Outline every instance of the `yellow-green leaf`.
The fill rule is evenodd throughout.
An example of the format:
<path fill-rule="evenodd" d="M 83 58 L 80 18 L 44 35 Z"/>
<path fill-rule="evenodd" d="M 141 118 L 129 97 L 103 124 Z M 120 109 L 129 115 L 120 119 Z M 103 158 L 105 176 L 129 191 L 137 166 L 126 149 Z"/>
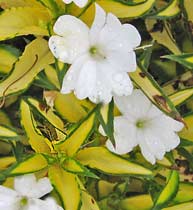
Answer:
<path fill-rule="evenodd" d="M 179 0 L 172 0 L 168 5 L 159 11 L 155 14 L 155 18 L 171 18 L 179 14 L 180 12 L 179 4 Z"/>
<path fill-rule="evenodd" d="M 150 195 L 146 194 L 148 195 L 144 194 L 146 195 L 140 195 L 131 197 L 121 200 L 120 205 L 122 210 L 150 210 L 153 206 L 153 202 Z"/>
<path fill-rule="evenodd" d="M 70 94 L 62 94 L 58 92 L 56 95 L 55 101 L 54 102 L 54 106 L 57 111 L 61 117 L 69 121 L 70 122 L 77 122 L 83 118 L 87 115 L 87 113 L 86 109 L 89 110 L 91 110 L 94 106 L 92 103 L 86 100 L 78 100 L 72 93 Z"/>
<path fill-rule="evenodd" d="M 0 126 L 0 139 L 3 140 L 17 140 L 18 138 L 18 134 L 13 130 L 5 126 L 1 125 Z"/>
<path fill-rule="evenodd" d="M 193 183 L 183 182 L 185 183 L 180 183 L 179 185 L 179 189 L 177 194 L 175 198 L 173 199 L 172 204 L 172 205 L 181 203 L 191 201 L 193 200 Z"/>
<path fill-rule="evenodd" d="M 3 170 L 10 166 L 12 164 L 16 162 L 16 161 L 15 157 L 11 156 L 12 157 L 1 157 L 0 160 L 0 170 Z"/>
<path fill-rule="evenodd" d="M 141 16 L 142 16 L 150 10 L 153 6 L 155 2 L 155 0 L 148 0 L 143 3 L 135 5 L 128 5 L 112 0 L 96 0 L 97 3 L 107 12 L 113 13 L 115 15 L 120 18 L 135 18 Z M 94 15 L 95 8 L 94 4 L 92 4 L 81 17 L 81 19 L 91 26 L 92 23 L 94 18 L 93 13 Z M 77 15 L 81 14 L 82 10 L 73 4 L 68 7 L 68 12 L 73 15 L 77 16 Z"/>
<path fill-rule="evenodd" d="M 46 108 L 42 108 L 42 104 L 38 101 L 33 98 L 27 98 L 27 101 L 31 106 L 33 108 L 37 111 L 38 111 L 41 116 L 42 116 L 56 128 L 56 132 L 59 140 L 60 139 L 62 140 L 64 139 L 66 135 L 63 132 L 64 128 L 64 124 L 62 120 L 51 110 L 53 109 L 49 109 L 47 110 Z"/>
<path fill-rule="evenodd" d="M 6 96 L 15 93 L 24 91 L 31 83 L 37 74 L 48 64 L 54 62 L 54 61 L 53 57 L 48 47 L 47 41 L 41 38 L 37 38 L 29 44 L 27 46 L 23 54 L 18 61 L 15 66 L 11 73 L 0 83 L 0 97 Z"/>
<path fill-rule="evenodd" d="M 39 152 L 44 153 L 49 153 L 50 149 L 48 145 L 46 144 L 45 137 L 41 135 L 41 133 L 38 129 L 32 113 L 31 113 L 29 105 L 23 99 L 21 102 L 20 109 L 21 123 L 24 128 L 28 138 L 29 138 L 29 143 L 34 150 L 39 153 Z"/>
<path fill-rule="evenodd" d="M 181 104 L 187 100 L 191 97 L 193 96 L 193 88 L 186 88 L 188 89 L 181 90 L 169 96 L 170 100 L 172 101 L 175 106 L 177 106 Z"/>
<path fill-rule="evenodd" d="M 83 184 L 80 180 L 79 178 L 78 181 L 78 182 L 80 186 L 81 192 L 81 199 L 82 203 L 81 208 L 80 210 L 100 210 L 97 203 L 93 197 L 88 193 L 83 185 Z"/>
<path fill-rule="evenodd" d="M 192 114 L 185 117 L 184 116 L 184 121 L 186 124 L 186 128 L 185 126 L 181 132 L 179 132 L 179 136 L 184 139 L 191 141 L 193 141 L 193 115 Z"/>
<path fill-rule="evenodd" d="M 4 11 L 0 14 L 0 40 L 3 40 L 12 38 L 16 36 L 32 34 L 36 35 L 40 35 L 45 36 L 43 35 L 48 35 L 47 25 L 51 20 L 51 18 L 47 10 L 47 9 L 32 7 L 20 7 L 16 8 L 12 8 Z"/>
<path fill-rule="evenodd" d="M 185 9 L 188 20 L 193 22 L 193 11 L 192 13 L 193 9 L 192 0 L 184 0 L 182 1 Z"/>
<path fill-rule="evenodd" d="M 173 61 L 175 61 L 190 69 L 193 69 L 193 54 L 191 53 L 185 53 L 187 54 L 173 55 L 167 55 L 162 57 L 165 58 L 169 59 Z"/>
<path fill-rule="evenodd" d="M 76 179 L 76 175 L 67 172 L 63 170 L 60 166 L 56 165 L 54 165 L 49 168 L 49 177 L 51 182 L 58 194 L 61 200 L 63 205 L 66 210 L 78 210 L 80 206 L 81 198 L 81 194 L 78 183 Z"/>
<path fill-rule="evenodd" d="M 161 209 L 165 206 L 167 206 L 168 202 L 174 198 L 175 197 L 178 190 L 179 184 L 179 176 L 178 172 L 173 170 L 172 172 L 171 170 L 171 172 L 166 185 L 162 191 L 161 192 L 154 204 L 153 210 Z"/>
<path fill-rule="evenodd" d="M 13 65 L 17 60 L 20 54 L 20 51 L 16 48 L 13 47 L 9 45 L 0 45 L 0 73 L 6 74 L 10 72 L 13 66 Z"/>
<path fill-rule="evenodd" d="M 157 21 L 153 19 L 146 19 L 145 21 L 147 29 L 154 40 L 155 40 L 160 44 L 164 46 L 169 49 L 169 50 L 175 54 L 180 54 L 181 52 L 172 36 L 172 34 L 170 30 L 166 24 L 164 22 L 161 30 L 157 30 L 157 29 L 153 27 L 156 27 Z"/>
<path fill-rule="evenodd" d="M 179 115 L 180 116 L 175 107 L 170 100 L 164 93 L 161 88 L 158 84 L 148 72 L 140 65 L 139 64 L 135 72 L 132 72 L 129 74 L 131 78 L 142 90 L 153 103 L 165 112 L 172 116 L 173 117 L 179 119 Z"/>
<path fill-rule="evenodd" d="M 161 209 L 163 210 L 192 210 L 193 208 L 193 202 L 187 202 L 185 203 L 184 203 L 176 205 L 169 207 Z"/>
<path fill-rule="evenodd" d="M 8 9 L 12 7 L 42 7 L 42 5 L 36 0 L 26 0 L 28 1 L 24 0 L 0 0 L 0 7 L 4 9 Z"/>
<path fill-rule="evenodd" d="M 68 156 L 73 156 L 80 148 L 80 147 L 84 142 L 90 135 L 93 129 L 95 122 L 95 116 L 94 109 L 93 111 L 89 113 L 87 117 L 81 122 L 78 124 L 76 128 L 69 133 L 64 141 L 60 142 L 54 146 L 58 149 L 58 150 L 66 152 Z"/>
<path fill-rule="evenodd" d="M 22 162 L 14 166 L 14 167 L 9 174 L 10 175 L 12 176 L 25 174 L 29 173 L 33 173 L 39 171 L 48 167 L 48 164 L 45 158 L 40 154 L 36 154 L 31 156 Z"/>
<path fill-rule="evenodd" d="M 103 147 L 90 147 L 79 151 L 77 155 L 77 159 L 84 165 L 88 165 L 89 167 L 97 169 L 105 173 L 116 175 L 121 175 L 125 174 L 136 175 L 148 176 L 152 175 L 152 173 L 149 169 L 145 168 L 142 166 L 135 163 L 133 163 L 127 160 L 122 158 L 122 157 L 112 153 L 105 148 Z"/>

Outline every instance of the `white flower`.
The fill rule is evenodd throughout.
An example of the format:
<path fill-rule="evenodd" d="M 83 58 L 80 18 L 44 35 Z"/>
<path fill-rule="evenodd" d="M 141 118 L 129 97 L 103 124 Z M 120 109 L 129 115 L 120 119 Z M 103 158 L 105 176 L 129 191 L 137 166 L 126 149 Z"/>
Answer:
<path fill-rule="evenodd" d="M 119 96 L 132 94 L 133 86 L 127 72 L 135 71 L 136 67 L 136 58 L 134 48 L 140 44 L 141 38 L 136 28 L 129 24 L 121 24 L 117 17 L 110 13 L 106 14 L 104 10 L 96 4 L 96 9 L 95 20 L 90 30 L 83 22 L 74 16 L 66 15 L 59 17 L 54 26 L 54 31 L 57 35 L 52 36 L 49 41 L 49 47 L 56 58 L 65 63 L 72 64 L 64 78 L 61 92 L 65 94 L 74 91 L 77 98 L 81 99 L 88 98 L 95 103 L 101 102 L 108 103 L 112 100 L 112 95 L 117 95 Z"/>
<path fill-rule="evenodd" d="M 64 3 L 69 4 L 73 2 L 79 7 L 81 8 L 85 6 L 87 4 L 88 0 L 63 0 Z"/>
<path fill-rule="evenodd" d="M 62 210 L 62 208 L 58 206 L 54 200 L 50 198 L 46 200 L 41 200 L 40 198 L 45 195 L 52 191 L 52 187 L 48 178 L 43 178 L 36 181 L 36 177 L 34 175 L 30 174 L 31 175 L 27 175 L 16 177 L 14 180 L 14 190 L 8 188 L 3 186 L 0 186 L 0 209 L 3 210 Z"/>
<path fill-rule="evenodd" d="M 183 124 L 169 117 L 162 112 L 154 105 L 151 102 L 140 90 L 134 90 L 131 96 L 123 97 L 115 97 L 114 99 L 115 103 L 120 111 L 121 111 L 122 115 L 114 118 L 114 133 L 116 145 L 115 149 L 110 141 L 111 140 L 107 140 L 106 145 L 108 149 L 116 153 L 120 154 L 124 154 L 130 152 L 135 146 L 139 145 L 142 153 L 146 160 L 154 164 L 157 159 L 162 160 L 165 153 L 175 148 L 180 143 L 180 139 L 176 133 L 183 128 Z M 104 135 L 104 131 L 100 132 Z"/>

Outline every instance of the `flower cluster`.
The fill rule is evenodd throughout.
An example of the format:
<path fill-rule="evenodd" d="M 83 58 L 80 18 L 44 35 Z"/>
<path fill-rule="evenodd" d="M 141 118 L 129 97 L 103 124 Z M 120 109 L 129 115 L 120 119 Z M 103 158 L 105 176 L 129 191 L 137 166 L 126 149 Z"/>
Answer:
<path fill-rule="evenodd" d="M 114 147 L 109 139 L 106 143 L 108 149 L 119 154 L 124 154 L 131 151 L 135 146 L 139 145 L 143 156 L 154 165 L 156 159 L 162 160 L 165 153 L 173 149 L 179 144 L 180 140 L 176 133 L 183 128 L 183 124 L 167 116 L 150 102 L 140 90 L 133 90 L 133 86 L 128 73 L 136 70 L 136 56 L 134 50 L 141 42 L 141 38 L 136 28 L 130 24 L 121 24 L 117 17 L 110 13 L 106 14 L 104 10 L 99 5 L 95 4 L 96 8 L 95 19 L 90 29 L 79 19 L 73 16 L 67 15 L 59 17 L 54 26 L 54 31 L 56 34 L 51 37 L 49 41 L 49 47 L 56 58 L 65 63 L 71 64 L 69 69 L 63 80 L 61 92 L 65 94 L 69 93 L 73 90 L 78 99 L 84 99 L 88 97 L 92 102 L 97 103 L 101 102 L 108 103 L 112 100 L 112 96 L 114 96 L 115 103 L 123 115 L 114 118 L 114 132 L 116 147 Z M 76 4 L 81 3 L 85 3 L 77 0 Z M 100 128 L 102 134 L 105 135 L 104 131 Z"/>

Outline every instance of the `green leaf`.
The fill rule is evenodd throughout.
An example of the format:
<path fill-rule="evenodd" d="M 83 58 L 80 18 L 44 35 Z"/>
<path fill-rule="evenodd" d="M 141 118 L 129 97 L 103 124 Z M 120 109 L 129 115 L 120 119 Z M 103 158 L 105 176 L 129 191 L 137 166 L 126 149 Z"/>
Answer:
<path fill-rule="evenodd" d="M 54 187 L 60 198 L 64 208 L 68 210 L 78 210 L 80 206 L 81 200 L 81 194 L 77 180 L 76 175 L 67 172 L 57 165 L 54 165 L 49 168 L 49 177 L 51 182 Z"/>
<path fill-rule="evenodd" d="M 27 45 L 23 54 L 15 65 L 15 66 L 8 76 L 4 80 L 0 82 L 0 97 L 4 97 L 16 93 L 25 91 L 31 83 L 37 74 L 48 64 L 54 62 L 54 61 L 53 57 L 48 48 L 47 41 L 41 38 L 38 38 L 33 41 Z"/>
<path fill-rule="evenodd" d="M 47 25 L 51 20 L 51 18 L 47 10 L 47 9 L 32 7 L 16 7 L 18 8 L 13 8 L 3 11 L 0 15 L 0 40 L 3 40 L 10 39 L 17 36 L 26 35 L 31 34 L 45 36 L 43 35 L 48 35 Z"/>
<path fill-rule="evenodd" d="M 190 69 L 193 69 L 193 54 L 191 53 L 189 54 L 188 52 L 187 54 L 175 55 L 166 55 L 162 57 L 165 58 L 166 58 L 179 63 L 186 67 Z"/>
<path fill-rule="evenodd" d="M 114 102 L 113 100 L 107 105 L 105 105 L 100 108 L 97 112 L 97 116 L 99 121 L 103 128 L 103 129 L 108 137 L 112 143 L 114 145 L 115 145 L 114 132 Z"/>
<path fill-rule="evenodd" d="M 168 203 L 175 197 L 178 190 L 179 184 L 179 176 L 178 172 L 173 170 L 170 174 L 168 178 L 168 180 L 165 187 L 164 188 L 161 192 L 157 199 L 156 200 L 152 209 L 153 210 L 159 210 L 166 206 L 167 206 Z"/>
<path fill-rule="evenodd" d="M 143 167 L 143 166 L 136 164 L 138 163 L 133 163 L 127 160 L 122 158 L 122 157 L 110 152 L 106 148 L 102 147 L 90 147 L 79 151 L 77 155 L 77 159 L 84 165 L 97 169 L 103 172 L 108 174 L 119 175 L 132 175 L 151 176 L 152 172 L 148 169 Z"/>

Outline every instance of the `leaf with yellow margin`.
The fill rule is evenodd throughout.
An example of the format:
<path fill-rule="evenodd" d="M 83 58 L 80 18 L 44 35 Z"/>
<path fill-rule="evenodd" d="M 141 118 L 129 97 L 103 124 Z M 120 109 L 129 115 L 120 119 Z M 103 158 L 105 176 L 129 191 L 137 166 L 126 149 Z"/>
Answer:
<path fill-rule="evenodd" d="M 103 172 L 108 174 L 119 175 L 132 175 L 151 176 L 152 172 L 148 169 L 136 163 L 133 163 L 127 160 L 122 158 L 122 157 L 110 152 L 106 148 L 102 147 L 90 147 L 79 151 L 76 157 L 78 161 L 79 161 L 84 165 L 97 169 Z"/>
<path fill-rule="evenodd" d="M 20 105 L 20 109 L 21 123 L 24 128 L 28 138 L 29 143 L 34 150 L 38 153 L 40 152 L 43 153 L 49 153 L 50 149 L 48 145 L 46 144 L 45 137 L 41 135 L 41 133 L 36 126 L 36 123 L 32 114 L 30 110 L 29 104 L 22 100 Z"/>
<path fill-rule="evenodd" d="M 59 196 L 62 202 L 64 208 L 68 210 L 77 210 L 80 208 L 81 200 L 81 194 L 77 180 L 76 175 L 67 172 L 63 170 L 60 166 L 56 165 L 52 165 L 49 169 L 49 177 L 51 182 Z"/>
<path fill-rule="evenodd" d="M 48 165 L 47 160 L 42 156 L 44 155 L 39 154 L 35 154 L 24 160 L 24 161 L 13 166 L 12 170 L 10 171 L 8 175 L 13 176 L 17 175 L 21 175 L 25 174 L 32 173 L 39 171 L 48 167 Z"/>
<path fill-rule="evenodd" d="M 54 59 L 48 47 L 47 41 L 41 38 L 38 38 L 33 41 L 27 45 L 23 54 L 19 59 L 20 60 L 16 63 L 14 68 L 10 73 L 4 80 L 0 82 L 0 97 L 2 97 L 20 92 L 21 92 L 25 91 L 34 79 L 37 74 L 48 64 L 54 62 Z"/>

